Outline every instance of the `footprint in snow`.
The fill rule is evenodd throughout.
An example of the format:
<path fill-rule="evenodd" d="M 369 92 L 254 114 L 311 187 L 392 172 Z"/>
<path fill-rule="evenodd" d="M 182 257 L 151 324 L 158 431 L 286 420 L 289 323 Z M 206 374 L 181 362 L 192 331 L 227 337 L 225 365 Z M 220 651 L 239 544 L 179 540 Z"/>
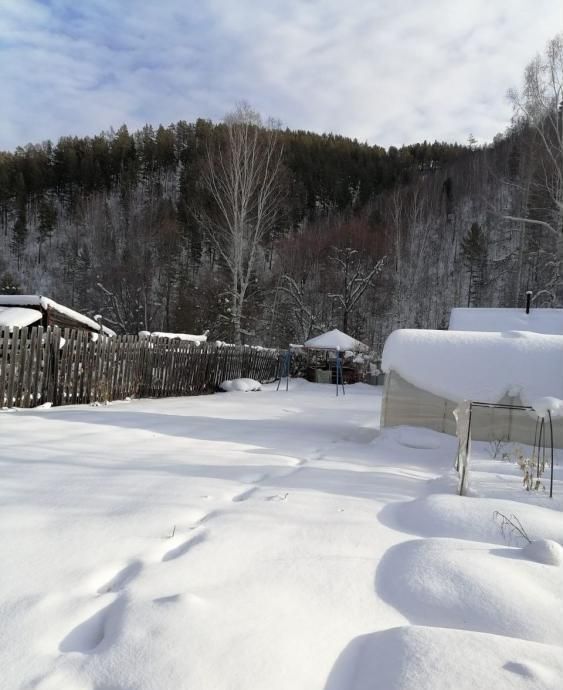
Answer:
<path fill-rule="evenodd" d="M 275 501 L 277 502 L 286 500 L 289 494 L 285 493 L 284 495 L 279 494 L 266 497 L 264 500 L 269 501 Z"/>
<path fill-rule="evenodd" d="M 258 489 L 258 487 L 252 487 L 233 497 L 231 502 L 243 502 L 249 499 Z"/>
<path fill-rule="evenodd" d="M 173 594 L 175 595 L 164 596 L 153 599 L 153 603 L 160 605 L 164 605 L 171 604 L 179 602 L 181 598 L 181 594 Z"/>
<path fill-rule="evenodd" d="M 207 538 L 206 532 L 203 532 L 187 540 L 178 546 L 166 552 L 162 558 L 162 562 L 174 560 L 188 553 L 191 549 L 204 542 Z"/>
<path fill-rule="evenodd" d="M 87 654 L 98 651 L 103 643 L 110 644 L 116 637 L 118 633 L 125 606 L 125 599 L 120 597 L 95 613 L 72 629 L 59 644 L 59 651 L 65 653 L 76 652 Z"/>
<path fill-rule="evenodd" d="M 97 593 L 100 595 L 121 590 L 127 584 L 137 577 L 141 571 L 143 566 L 141 562 L 137 560 L 135 560 L 120 570 L 105 584 L 98 588 Z"/>

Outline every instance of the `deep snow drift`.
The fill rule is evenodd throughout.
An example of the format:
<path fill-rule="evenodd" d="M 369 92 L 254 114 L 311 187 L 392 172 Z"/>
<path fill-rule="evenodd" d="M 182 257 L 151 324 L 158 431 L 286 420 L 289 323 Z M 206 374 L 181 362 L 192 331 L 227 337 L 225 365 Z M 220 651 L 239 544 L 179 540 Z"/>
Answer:
<path fill-rule="evenodd" d="M 243 395 L 221 395 L 0 413 L 0 555 L 0 661 L 3 669 L 0 687 L 12 690 L 333 690 L 560 689 L 563 675 L 562 567 L 536 561 L 538 552 L 515 537 L 508 543 L 492 513 L 518 516 L 530 539 L 563 542 L 563 487 L 557 467 L 554 499 L 522 490 L 520 470 L 510 461 L 491 458 L 487 444 L 476 444 L 471 477 L 474 497 L 457 497 L 451 466 L 456 451 L 454 438 L 421 429 L 398 428 L 378 433 L 380 390 L 362 385 L 347 387 L 347 395 L 336 398 L 332 387 L 293 381 L 289 393 L 270 387 Z"/>

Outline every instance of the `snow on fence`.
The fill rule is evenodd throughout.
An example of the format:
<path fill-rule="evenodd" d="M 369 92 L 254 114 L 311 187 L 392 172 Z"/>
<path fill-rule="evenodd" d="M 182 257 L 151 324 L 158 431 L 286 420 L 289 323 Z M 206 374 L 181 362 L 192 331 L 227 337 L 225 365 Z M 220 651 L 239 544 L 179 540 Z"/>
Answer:
<path fill-rule="evenodd" d="M 0 329 L 0 407 L 33 407 L 45 403 L 56 405 L 101 402 L 123 399 L 127 397 L 157 397 L 195 395 L 214 392 L 223 380 L 239 378 L 252 378 L 262 382 L 272 381 L 277 377 L 280 356 L 278 351 L 245 347 L 223 347 L 210 343 L 197 343 L 161 338 L 140 338 L 136 336 L 120 336 L 108 338 L 77 329 L 61 329 L 57 327 L 34 327 L 18 329 L 14 327 L 12 333 L 8 328 Z"/>

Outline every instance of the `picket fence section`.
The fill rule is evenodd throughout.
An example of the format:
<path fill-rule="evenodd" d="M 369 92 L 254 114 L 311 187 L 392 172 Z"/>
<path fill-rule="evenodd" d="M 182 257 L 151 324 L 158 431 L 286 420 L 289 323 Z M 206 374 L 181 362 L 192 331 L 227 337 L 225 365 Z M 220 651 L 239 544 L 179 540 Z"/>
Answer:
<path fill-rule="evenodd" d="M 19 329 L 0 329 L 0 407 L 33 407 L 46 403 L 57 405 L 102 402 L 131 398 L 197 395 L 214 392 L 222 381 L 243 377 L 256 379 L 262 383 L 275 380 L 278 374 L 281 355 L 278 351 L 246 347 L 220 346 L 214 344 L 150 338 L 141 338 L 137 336 L 97 337 L 86 331 L 53 327 L 32 327 Z"/>

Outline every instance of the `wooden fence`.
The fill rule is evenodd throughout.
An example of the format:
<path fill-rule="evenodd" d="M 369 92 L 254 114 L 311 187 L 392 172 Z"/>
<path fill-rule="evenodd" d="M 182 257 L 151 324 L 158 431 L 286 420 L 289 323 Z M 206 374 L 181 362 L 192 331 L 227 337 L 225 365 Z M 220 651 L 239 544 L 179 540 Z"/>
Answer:
<path fill-rule="evenodd" d="M 136 336 L 96 337 L 85 331 L 52 327 L 32 327 L 20 329 L 0 329 L 0 407 L 33 407 L 48 402 L 54 405 L 101 402 L 130 398 L 196 395 L 214 392 L 223 380 L 245 377 L 265 382 L 274 380 L 278 373 L 280 356 L 277 351 L 245 347 L 219 346 L 209 343 L 198 344 L 177 340 L 140 338 Z"/>

